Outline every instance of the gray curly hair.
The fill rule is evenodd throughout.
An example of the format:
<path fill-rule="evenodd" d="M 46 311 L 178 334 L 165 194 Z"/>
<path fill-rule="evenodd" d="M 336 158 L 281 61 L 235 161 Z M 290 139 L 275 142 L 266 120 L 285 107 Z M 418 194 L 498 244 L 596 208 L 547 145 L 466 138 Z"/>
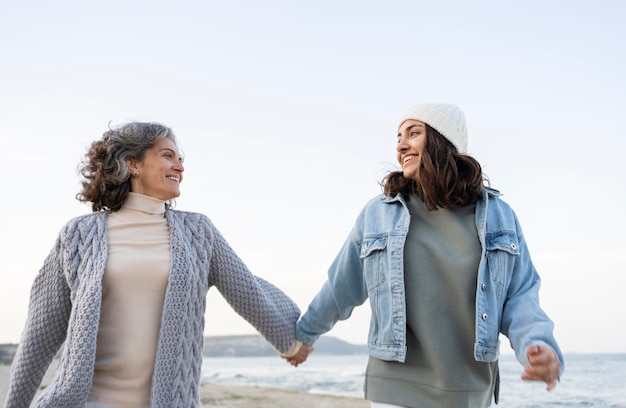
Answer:
<path fill-rule="evenodd" d="M 79 172 L 84 179 L 81 183 L 83 189 L 75 196 L 80 202 L 92 202 L 92 210 L 95 212 L 103 210 L 110 211 L 116 211 L 120 209 L 130 190 L 130 170 L 128 164 L 128 159 L 143 160 L 146 151 L 163 139 L 168 138 L 176 145 L 176 137 L 171 129 L 158 123 L 150 122 L 131 122 L 108 130 L 103 135 L 101 139 L 93 142 L 79 166 Z"/>

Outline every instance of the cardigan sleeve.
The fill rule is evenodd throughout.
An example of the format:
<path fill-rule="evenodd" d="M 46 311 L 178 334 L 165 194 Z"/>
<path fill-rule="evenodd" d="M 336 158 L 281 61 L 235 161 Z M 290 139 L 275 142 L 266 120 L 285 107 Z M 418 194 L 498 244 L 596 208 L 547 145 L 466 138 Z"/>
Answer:
<path fill-rule="evenodd" d="M 20 342 L 11 369 L 11 376 L 6 400 L 4 407 L 9 408 L 28 407 L 38 389 L 51 362 L 65 340 L 71 308 L 70 290 L 62 270 L 61 261 L 61 241 L 59 237 L 35 279 L 31 289 L 27 318 Z"/>
<path fill-rule="evenodd" d="M 300 314 L 298 306 L 281 290 L 269 282 L 252 274 L 216 228 L 212 226 L 213 245 L 210 263 L 209 284 L 216 286 L 222 295 L 235 311 L 244 318 L 271 344 L 281 353 L 288 351 L 295 342 L 295 326 Z"/>

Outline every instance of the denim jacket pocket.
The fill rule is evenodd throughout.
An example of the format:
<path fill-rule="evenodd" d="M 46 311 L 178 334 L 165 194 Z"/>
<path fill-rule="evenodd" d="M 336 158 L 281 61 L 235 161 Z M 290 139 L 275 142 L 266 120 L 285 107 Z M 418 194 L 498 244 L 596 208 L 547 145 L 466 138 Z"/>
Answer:
<path fill-rule="evenodd" d="M 487 234 L 485 238 L 486 248 L 486 256 L 489 274 L 491 279 L 498 289 L 496 298 L 501 299 L 511 279 L 511 275 L 518 255 L 520 255 L 519 242 L 517 235 L 512 232 L 502 231 L 497 233 Z"/>
<path fill-rule="evenodd" d="M 385 254 L 387 246 L 387 236 L 379 237 L 364 238 L 361 247 L 360 257 L 363 263 L 363 271 L 368 291 L 369 293 L 385 282 Z"/>

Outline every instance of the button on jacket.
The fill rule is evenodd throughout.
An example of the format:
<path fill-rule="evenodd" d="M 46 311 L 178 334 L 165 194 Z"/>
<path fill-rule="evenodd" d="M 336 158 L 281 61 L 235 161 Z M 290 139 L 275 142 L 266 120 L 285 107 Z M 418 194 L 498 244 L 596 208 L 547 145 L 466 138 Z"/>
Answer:
<path fill-rule="evenodd" d="M 406 311 L 403 262 L 404 245 L 410 223 L 410 214 L 403 196 L 388 197 L 381 194 L 368 202 L 358 217 L 354 228 L 328 271 L 328 278 L 297 325 L 296 338 L 306 344 L 313 344 L 320 335 L 330 330 L 338 320 L 347 319 L 354 308 L 369 298 L 371 309 L 371 318 L 368 345 L 370 355 L 383 360 L 404 362 L 406 358 Z M 563 357 L 553 335 L 553 323 L 539 305 L 540 278 L 531 260 L 517 217 L 509 205 L 499 198 L 500 193 L 491 189 L 483 189 L 475 211 L 476 226 L 482 250 L 477 277 L 474 356 L 475 360 L 487 362 L 496 361 L 499 356 L 499 332 L 508 337 L 519 361 L 524 365 L 528 364 L 526 353 L 529 346 L 543 345 L 552 348 L 557 354 L 563 371 Z"/>

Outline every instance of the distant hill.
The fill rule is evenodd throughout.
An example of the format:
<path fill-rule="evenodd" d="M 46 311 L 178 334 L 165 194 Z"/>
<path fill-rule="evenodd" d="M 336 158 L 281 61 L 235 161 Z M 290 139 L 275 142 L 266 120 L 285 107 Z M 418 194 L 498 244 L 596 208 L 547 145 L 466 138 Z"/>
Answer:
<path fill-rule="evenodd" d="M 275 356 L 278 352 L 259 335 L 213 336 L 205 337 L 205 343 L 203 353 L 204 357 L 239 357 L 262 356 Z M 351 344 L 337 338 L 328 336 L 321 336 L 314 346 L 316 354 L 331 354 L 340 355 L 363 354 L 367 354 L 367 346 Z M 0 344 L 0 363 L 9 363 L 13 358 L 17 348 L 17 344 Z"/>
<path fill-rule="evenodd" d="M 0 364 L 6 363 L 7 364 L 12 360 L 15 354 L 17 348 L 17 344 L 0 344 Z"/>
<path fill-rule="evenodd" d="M 277 353 L 269 343 L 259 335 L 238 335 L 234 336 L 215 336 L 205 337 L 205 343 L 203 353 L 204 357 L 234 357 L 257 356 L 275 356 Z M 337 338 L 328 336 L 321 336 L 314 346 L 316 354 L 333 354 L 340 355 L 363 354 L 367 354 L 367 346 L 351 344 Z"/>

